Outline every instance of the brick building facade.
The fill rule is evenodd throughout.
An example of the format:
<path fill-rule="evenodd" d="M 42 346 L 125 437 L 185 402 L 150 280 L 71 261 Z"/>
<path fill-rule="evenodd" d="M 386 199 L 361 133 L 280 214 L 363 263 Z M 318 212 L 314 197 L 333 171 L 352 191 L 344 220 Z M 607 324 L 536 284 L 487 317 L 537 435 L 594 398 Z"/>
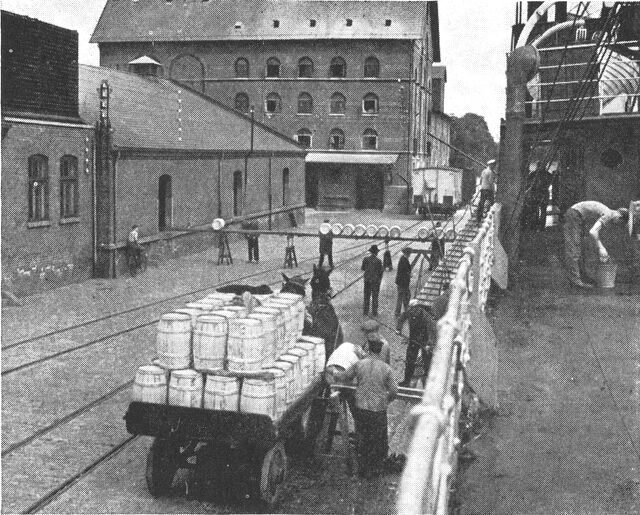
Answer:
<path fill-rule="evenodd" d="M 124 70 L 136 59 L 146 55 L 162 65 L 163 73 L 244 113 L 249 113 L 309 147 L 306 170 L 307 203 L 326 208 L 385 208 L 389 210 L 405 210 L 412 168 L 427 155 L 428 113 L 430 109 L 432 63 L 439 60 L 438 10 L 436 2 L 326 2 L 295 0 L 276 2 L 221 1 L 217 2 L 170 2 L 109 0 L 91 39 L 99 44 L 101 66 Z"/>

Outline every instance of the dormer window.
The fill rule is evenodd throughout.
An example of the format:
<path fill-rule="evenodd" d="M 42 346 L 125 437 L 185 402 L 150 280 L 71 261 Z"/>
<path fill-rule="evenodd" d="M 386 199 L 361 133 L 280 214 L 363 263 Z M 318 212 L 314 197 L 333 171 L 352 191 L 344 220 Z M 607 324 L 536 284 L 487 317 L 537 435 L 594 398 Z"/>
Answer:
<path fill-rule="evenodd" d="M 275 28 L 279 28 L 280 24 L 279 20 L 273 20 L 273 27 Z"/>
<path fill-rule="evenodd" d="M 349 27 L 353 25 L 353 20 L 351 19 L 346 19 L 346 26 L 350 26 Z"/>
<path fill-rule="evenodd" d="M 385 26 L 389 27 L 390 25 L 391 27 L 391 19 L 386 19 L 385 22 Z"/>
<path fill-rule="evenodd" d="M 315 27 L 316 25 L 316 20 L 314 19 L 310 19 L 310 27 Z"/>

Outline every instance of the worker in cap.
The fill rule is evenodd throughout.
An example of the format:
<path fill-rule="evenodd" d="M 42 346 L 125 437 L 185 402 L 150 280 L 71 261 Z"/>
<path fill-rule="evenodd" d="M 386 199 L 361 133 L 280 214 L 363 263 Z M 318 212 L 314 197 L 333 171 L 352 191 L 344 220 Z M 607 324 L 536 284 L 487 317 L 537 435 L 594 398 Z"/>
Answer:
<path fill-rule="evenodd" d="M 487 203 L 490 208 L 494 201 L 494 195 L 495 171 L 496 159 L 490 159 L 487 163 L 487 167 L 482 172 L 480 176 L 480 197 L 477 212 L 477 225 L 480 226 L 484 215 L 485 206 Z"/>
<path fill-rule="evenodd" d="M 330 270 L 334 268 L 332 252 L 333 238 L 333 234 L 331 230 L 326 234 L 320 233 L 319 242 L 319 252 L 320 256 L 319 258 L 318 267 L 322 267 L 326 255 Z M 330 219 L 325 219 L 323 223 L 330 223 Z"/>
<path fill-rule="evenodd" d="M 608 229 L 613 226 L 628 222 L 629 214 L 628 209 L 624 208 L 613 210 L 598 201 L 582 201 L 572 206 L 565 212 L 564 223 L 565 264 L 569 274 L 569 281 L 571 285 L 583 288 L 589 288 L 593 286 L 584 280 L 587 279 L 583 266 L 582 253 L 583 234 L 587 232 L 593 238 L 598 249 L 600 260 L 606 263 L 610 258 L 607 250 L 600 239 L 600 232 L 602 228 Z"/>
<path fill-rule="evenodd" d="M 363 347 L 365 351 L 369 352 L 369 346 L 372 341 L 379 339 L 382 343 L 382 349 L 380 353 L 380 357 L 385 363 L 390 364 L 391 358 L 390 346 L 387 340 L 380 335 L 379 330 L 380 325 L 376 320 L 370 319 L 363 322 L 361 328 L 365 337 L 365 341 Z"/>
<path fill-rule="evenodd" d="M 409 338 L 405 340 L 407 344 L 404 378 L 400 385 L 404 387 L 409 387 L 415 371 L 419 351 L 422 356 L 422 361 L 424 370 L 423 379 L 423 383 L 426 383 L 426 378 L 428 374 L 430 366 L 437 333 L 436 324 L 432 314 L 427 307 L 419 303 L 416 299 L 412 299 L 408 310 L 401 315 L 397 320 L 397 324 L 396 329 L 398 334 L 402 334 L 402 328 L 406 320 L 409 322 Z"/>
<path fill-rule="evenodd" d="M 410 246 L 402 249 L 402 254 L 398 262 L 395 283 L 397 286 L 397 299 L 395 311 L 395 318 L 399 317 L 403 309 L 406 311 L 410 300 L 411 265 L 409 259 L 411 252 Z"/>
<path fill-rule="evenodd" d="M 383 265 L 381 260 L 377 257 L 378 249 L 377 245 L 372 245 L 369 250 L 369 254 L 363 260 L 361 270 L 365 272 L 363 276 L 364 284 L 364 301 L 363 312 L 364 316 L 369 316 L 369 309 L 371 305 L 371 313 L 374 318 L 378 316 L 378 300 L 381 282 L 383 275 Z"/>

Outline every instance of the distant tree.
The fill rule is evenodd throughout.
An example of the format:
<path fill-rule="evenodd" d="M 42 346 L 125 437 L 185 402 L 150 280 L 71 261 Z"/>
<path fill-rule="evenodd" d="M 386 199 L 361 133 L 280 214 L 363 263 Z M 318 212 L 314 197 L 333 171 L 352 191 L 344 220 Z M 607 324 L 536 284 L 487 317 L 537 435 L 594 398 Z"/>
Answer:
<path fill-rule="evenodd" d="M 489 131 L 486 121 L 482 116 L 472 113 L 468 113 L 459 118 L 451 115 L 451 144 L 452 146 L 481 161 L 485 162 L 490 159 L 497 159 L 498 151 L 498 146 Z M 467 169 L 472 168 L 476 170 L 481 166 L 452 149 L 451 151 L 450 164 L 453 167 Z"/>

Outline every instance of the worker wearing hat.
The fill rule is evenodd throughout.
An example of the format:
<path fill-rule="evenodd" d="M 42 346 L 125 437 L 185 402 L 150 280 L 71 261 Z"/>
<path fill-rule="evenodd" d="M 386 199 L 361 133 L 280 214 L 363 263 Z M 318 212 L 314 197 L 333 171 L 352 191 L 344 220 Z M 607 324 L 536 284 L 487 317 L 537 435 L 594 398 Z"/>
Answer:
<path fill-rule="evenodd" d="M 495 171 L 496 159 L 490 159 L 487 163 L 487 167 L 482 172 L 480 178 L 480 197 L 477 212 L 477 225 L 480 226 L 484 213 L 485 205 L 487 202 L 490 208 L 494 201 L 494 193 Z"/>
<path fill-rule="evenodd" d="M 361 270 L 364 271 L 364 301 L 363 312 L 364 316 L 369 316 L 369 309 L 371 305 L 371 313 L 373 317 L 378 317 L 378 300 L 381 282 L 383 275 L 383 266 L 382 262 L 377 256 L 379 250 L 376 245 L 372 245 L 369 249 L 369 254 L 363 260 Z"/>
<path fill-rule="evenodd" d="M 325 256 L 327 257 L 329 268 L 332 269 L 334 268 L 332 252 L 333 246 L 333 235 L 332 231 L 330 231 L 324 235 L 321 231 L 319 239 L 319 252 L 320 256 L 319 258 L 318 267 L 322 267 L 324 260 Z M 324 221 L 325 225 L 330 223 L 330 219 L 325 219 Z"/>
<path fill-rule="evenodd" d="M 363 347 L 365 351 L 369 352 L 370 343 L 375 340 L 380 340 L 382 343 L 382 349 L 380 352 L 380 358 L 386 363 L 390 365 L 391 357 L 390 346 L 387 340 L 379 334 L 379 324 L 376 320 L 370 319 L 365 321 L 360 325 L 365 337 L 365 341 Z"/>
<path fill-rule="evenodd" d="M 418 303 L 417 299 L 412 299 L 409 304 L 409 309 L 400 316 L 397 320 L 396 330 L 400 335 L 405 321 L 409 321 L 409 337 L 407 340 L 408 348 L 407 346 L 404 378 L 399 386 L 409 387 L 415 371 L 418 352 L 421 351 L 424 371 L 423 380 L 426 384 L 426 378 L 428 374 L 432 357 L 432 349 L 436 342 L 437 329 L 435 320 L 428 307 Z"/>

